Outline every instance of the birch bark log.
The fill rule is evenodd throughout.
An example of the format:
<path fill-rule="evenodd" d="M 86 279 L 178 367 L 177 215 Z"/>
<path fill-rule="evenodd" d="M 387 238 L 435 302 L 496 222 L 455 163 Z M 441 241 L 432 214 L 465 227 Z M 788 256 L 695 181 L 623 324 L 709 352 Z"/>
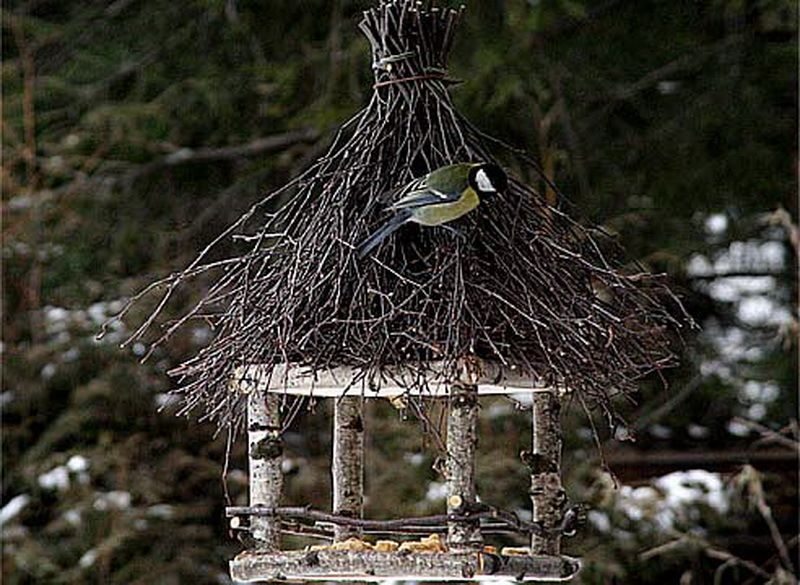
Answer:
<path fill-rule="evenodd" d="M 462 512 L 476 502 L 475 469 L 475 460 L 477 447 L 478 395 L 477 387 L 454 385 L 451 390 L 447 428 L 447 458 L 446 467 L 448 495 L 447 506 L 448 514 Z M 479 521 L 449 521 L 447 542 L 450 552 L 463 552 L 482 548 L 483 543 Z"/>
<path fill-rule="evenodd" d="M 533 506 L 533 521 L 540 523 L 546 530 L 554 530 L 560 525 L 566 503 L 566 494 L 561 483 L 561 455 L 563 438 L 560 421 L 560 401 L 555 391 L 533 392 L 532 413 L 532 453 L 526 455 L 525 459 L 531 471 L 531 485 L 530 494 Z M 559 555 L 561 537 L 555 533 L 541 536 L 537 535 L 532 536 L 531 553 L 539 555 Z"/>
<path fill-rule="evenodd" d="M 334 415 L 332 471 L 333 487 L 333 510 L 334 514 L 361 519 L 363 515 L 363 470 L 364 446 L 363 401 L 362 397 L 343 396 L 335 401 Z M 335 541 L 341 541 L 353 537 L 362 537 L 361 528 L 336 525 L 335 530 Z"/>
<path fill-rule="evenodd" d="M 248 448 L 250 473 L 249 498 L 251 506 L 261 506 L 270 508 L 279 507 L 283 482 L 283 477 L 281 468 L 282 450 L 280 411 L 280 395 L 255 391 L 250 394 L 248 400 Z M 256 542 L 257 549 L 264 552 L 276 552 L 280 550 L 280 521 L 273 517 L 253 517 L 251 521 L 251 532 Z"/>

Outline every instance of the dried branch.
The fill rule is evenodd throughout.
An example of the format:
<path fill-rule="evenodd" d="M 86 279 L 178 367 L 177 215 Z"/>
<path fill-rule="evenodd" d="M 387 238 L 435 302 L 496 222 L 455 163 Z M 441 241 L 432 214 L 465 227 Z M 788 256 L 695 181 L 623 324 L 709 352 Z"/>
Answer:
<path fill-rule="evenodd" d="M 720 41 L 697 49 L 689 54 L 683 55 L 648 72 L 637 80 L 628 84 L 622 85 L 605 95 L 597 97 L 594 101 L 606 104 L 601 107 L 597 108 L 584 125 L 587 129 L 593 126 L 621 103 L 632 99 L 642 92 L 651 88 L 660 81 L 698 69 L 704 63 L 709 59 L 725 51 L 742 40 L 742 35 L 736 34 L 727 37 Z"/>
<path fill-rule="evenodd" d="M 705 378 L 698 373 L 684 385 L 679 392 L 675 393 L 665 402 L 653 410 L 636 417 L 635 423 L 632 425 L 632 429 L 639 431 L 644 430 L 647 426 L 660 420 L 671 412 L 699 388 Z"/>
<path fill-rule="evenodd" d="M 18 15 L 9 15 L 10 26 L 21 59 L 23 82 L 23 94 L 22 98 L 24 143 L 23 158 L 26 163 L 25 190 L 33 196 L 37 192 L 41 179 L 37 156 L 38 149 L 37 136 L 37 122 L 35 104 L 36 81 L 37 75 L 34 52 L 26 36 Z M 33 255 L 26 292 L 31 335 L 36 342 L 42 329 L 38 310 L 41 304 L 42 262 L 38 255 Z M 33 230 L 33 242 L 35 246 L 39 245 L 42 233 L 42 213 L 39 205 L 33 205 L 31 223 Z"/>
<path fill-rule="evenodd" d="M 135 180 L 170 167 L 186 164 L 210 163 L 254 157 L 273 152 L 280 151 L 297 144 L 313 142 L 319 138 L 319 132 L 311 128 L 307 128 L 259 138 L 248 143 L 215 148 L 207 147 L 194 149 L 188 148 L 180 148 L 165 156 L 135 168 L 122 177 L 122 182 L 128 185 L 132 184 Z"/>
<path fill-rule="evenodd" d="M 772 540 L 782 564 L 785 569 L 793 574 L 795 569 L 789 555 L 787 546 L 774 519 L 771 508 L 767 502 L 760 475 L 756 469 L 749 465 L 745 465 L 741 472 L 737 477 L 737 481 L 742 484 L 749 500 L 761 516 L 767 525 Z"/>
<path fill-rule="evenodd" d="M 754 444 L 765 443 L 773 443 L 783 446 L 800 453 L 800 442 L 795 439 L 787 437 L 781 433 L 752 420 L 739 417 L 734 417 L 732 422 L 740 424 L 751 430 L 760 434 L 762 438 Z"/>

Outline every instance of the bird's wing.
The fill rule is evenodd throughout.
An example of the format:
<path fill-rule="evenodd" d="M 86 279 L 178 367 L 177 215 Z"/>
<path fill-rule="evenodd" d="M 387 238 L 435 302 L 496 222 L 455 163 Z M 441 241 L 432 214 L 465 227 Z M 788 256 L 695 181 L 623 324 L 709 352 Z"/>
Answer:
<path fill-rule="evenodd" d="M 393 210 L 410 209 L 431 205 L 456 202 L 462 193 L 458 192 L 446 193 L 435 189 L 425 188 L 410 192 L 406 195 L 391 205 L 389 209 Z"/>
<path fill-rule="evenodd" d="M 454 202 L 458 200 L 468 183 L 467 179 L 470 169 L 476 163 L 460 163 L 438 168 L 422 177 L 415 179 L 400 189 L 398 193 L 401 197 L 389 206 L 389 210 L 411 209 L 423 206 Z"/>

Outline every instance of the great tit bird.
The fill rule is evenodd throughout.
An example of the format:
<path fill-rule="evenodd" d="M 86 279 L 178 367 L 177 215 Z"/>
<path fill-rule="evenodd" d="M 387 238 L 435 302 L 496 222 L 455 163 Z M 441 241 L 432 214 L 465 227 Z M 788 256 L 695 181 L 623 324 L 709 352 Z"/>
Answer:
<path fill-rule="evenodd" d="M 396 214 L 376 231 L 359 244 L 358 251 L 359 257 L 364 257 L 404 224 L 411 222 L 426 226 L 438 226 L 459 218 L 477 207 L 481 200 L 506 191 L 508 180 L 506 174 L 499 166 L 489 163 L 460 163 L 439 168 L 418 179 L 411 182 L 399 191 L 405 195 L 387 208 Z"/>

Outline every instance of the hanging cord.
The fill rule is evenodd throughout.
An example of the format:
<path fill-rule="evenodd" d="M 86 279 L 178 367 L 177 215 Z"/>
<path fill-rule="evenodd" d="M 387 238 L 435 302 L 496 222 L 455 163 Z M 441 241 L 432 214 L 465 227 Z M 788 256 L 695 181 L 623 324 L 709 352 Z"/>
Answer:
<path fill-rule="evenodd" d="M 389 85 L 421 80 L 429 80 L 434 79 L 445 80 L 445 75 L 442 73 L 430 73 L 407 77 L 387 80 L 374 83 L 372 87 L 375 89 Z M 451 82 L 458 82 L 455 80 L 451 80 Z"/>
<path fill-rule="evenodd" d="M 433 80 L 440 80 L 450 84 L 460 83 L 460 80 L 446 78 L 446 70 L 432 67 L 426 69 L 424 73 L 416 75 L 376 82 L 371 86 L 375 89 L 391 85 L 416 81 Z M 376 72 L 383 71 L 388 73 L 392 71 L 393 65 L 395 63 L 409 59 L 416 55 L 416 51 L 407 51 L 402 53 L 387 55 L 373 62 L 372 69 Z"/>

